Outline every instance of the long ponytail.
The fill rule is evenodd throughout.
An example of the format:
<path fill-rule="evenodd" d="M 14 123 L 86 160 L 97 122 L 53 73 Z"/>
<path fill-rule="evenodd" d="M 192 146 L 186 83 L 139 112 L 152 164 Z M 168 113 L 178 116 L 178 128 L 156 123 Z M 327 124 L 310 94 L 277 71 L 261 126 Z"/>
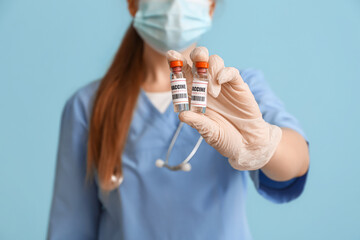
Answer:
<path fill-rule="evenodd" d="M 96 170 L 99 182 L 102 190 L 109 191 L 117 187 L 117 183 L 111 180 L 114 174 L 120 180 L 123 176 L 121 155 L 125 146 L 128 133 L 130 126 L 133 113 L 140 90 L 142 77 L 138 67 L 142 65 L 143 61 L 143 49 L 144 44 L 142 40 L 131 24 L 109 69 L 100 83 L 94 103 L 90 123 L 87 156 L 87 177 L 92 176 L 94 169 Z"/>

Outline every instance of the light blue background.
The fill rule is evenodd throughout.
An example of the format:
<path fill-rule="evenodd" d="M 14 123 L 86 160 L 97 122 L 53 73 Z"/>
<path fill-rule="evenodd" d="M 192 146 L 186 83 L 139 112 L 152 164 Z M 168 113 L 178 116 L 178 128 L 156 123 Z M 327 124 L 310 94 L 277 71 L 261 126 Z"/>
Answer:
<path fill-rule="evenodd" d="M 248 215 L 251 229 L 255 240 L 266 239 L 360 239 L 360 159 L 358 153 L 360 146 L 359 136 L 360 98 L 360 0 L 305 0 L 301 1 L 285 0 L 274 1 L 258 0 L 222 0 L 216 11 L 213 30 L 204 37 L 202 44 L 208 47 L 212 54 L 218 54 L 223 57 L 227 65 L 241 68 L 252 67 L 262 69 L 276 94 L 284 101 L 287 107 L 301 122 L 310 140 L 311 156 L 311 169 L 304 194 L 297 201 L 283 205 L 274 205 L 255 193 L 253 186 L 249 184 Z M 66 100 L 77 88 L 103 75 L 110 63 L 130 20 L 124 0 L 93 1 L 47 0 L 26 1 L 22 0 L 0 0 L 0 195 L 0 239 L 45 239 L 52 190 L 61 110 Z"/>

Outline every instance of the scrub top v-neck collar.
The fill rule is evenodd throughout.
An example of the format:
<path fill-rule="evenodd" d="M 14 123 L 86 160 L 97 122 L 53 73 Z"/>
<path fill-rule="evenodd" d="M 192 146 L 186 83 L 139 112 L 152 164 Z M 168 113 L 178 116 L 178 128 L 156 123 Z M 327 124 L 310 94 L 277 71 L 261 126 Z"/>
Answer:
<path fill-rule="evenodd" d="M 157 119 L 161 120 L 164 124 L 172 127 L 173 128 L 177 128 L 177 127 L 180 122 L 178 118 L 178 114 L 174 112 L 173 105 L 171 102 L 163 114 L 153 105 L 143 89 L 141 87 L 138 101 L 137 112 L 145 119 L 151 121 L 155 121 L 155 119 Z"/>
<path fill-rule="evenodd" d="M 151 92 L 145 91 L 145 93 L 148 98 L 153 105 L 162 113 L 163 113 L 167 110 L 168 106 L 172 103 L 172 93 L 171 91 L 159 92 Z"/>
<path fill-rule="evenodd" d="M 140 92 L 140 96 L 139 97 L 143 99 L 144 103 L 150 108 L 151 108 L 151 111 L 155 111 L 157 114 L 163 117 L 165 117 L 172 113 L 173 107 L 174 106 L 170 103 L 166 109 L 164 113 L 161 113 L 153 104 L 150 100 L 148 96 L 147 97 L 145 90 L 141 88 Z"/>

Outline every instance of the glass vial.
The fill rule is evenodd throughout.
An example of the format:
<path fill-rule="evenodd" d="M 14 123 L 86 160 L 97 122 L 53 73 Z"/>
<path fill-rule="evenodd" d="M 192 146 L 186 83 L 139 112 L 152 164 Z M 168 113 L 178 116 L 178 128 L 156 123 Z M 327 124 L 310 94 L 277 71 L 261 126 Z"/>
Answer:
<path fill-rule="evenodd" d="M 192 90 L 191 103 L 191 111 L 201 113 L 205 113 L 207 104 L 207 88 L 209 79 L 208 70 L 208 62 L 196 62 L 195 65 L 193 76 Z"/>
<path fill-rule="evenodd" d="M 189 110 L 189 102 L 188 98 L 187 89 L 186 79 L 184 74 L 182 70 L 183 65 L 182 61 L 176 60 L 178 61 L 171 61 L 170 64 L 171 73 L 170 76 L 171 84 L 172 98 L 174 107 L 174 111 L 177 112 L 185 111 Z"/>

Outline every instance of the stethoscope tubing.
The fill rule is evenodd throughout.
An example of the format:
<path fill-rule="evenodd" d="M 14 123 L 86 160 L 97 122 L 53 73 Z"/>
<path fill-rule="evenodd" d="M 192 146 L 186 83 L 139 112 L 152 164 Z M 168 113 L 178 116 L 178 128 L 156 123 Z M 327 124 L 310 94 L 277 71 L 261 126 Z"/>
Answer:
<path fill-rule="evenodd" d="M 156 166 L 160 167 L 164 167 L 170 170 L 175 171 L 183 170 L 184 171 L 190 171 L 192 166 L 188 163 L 197 151 L 204 137 L 200 136 L 197 142 L 192 150 L 185 160 L 181 163 L 177 165 L 173 166 L 169 166 L 169 159 L 173 148 L 182 128 L 184 124 L 183 122 L 180 122 L 174 135 L 170 143 L 166 156 L 166 160 L 164 161 L 160 159 L 157 160 L 156 165 Z"/>

